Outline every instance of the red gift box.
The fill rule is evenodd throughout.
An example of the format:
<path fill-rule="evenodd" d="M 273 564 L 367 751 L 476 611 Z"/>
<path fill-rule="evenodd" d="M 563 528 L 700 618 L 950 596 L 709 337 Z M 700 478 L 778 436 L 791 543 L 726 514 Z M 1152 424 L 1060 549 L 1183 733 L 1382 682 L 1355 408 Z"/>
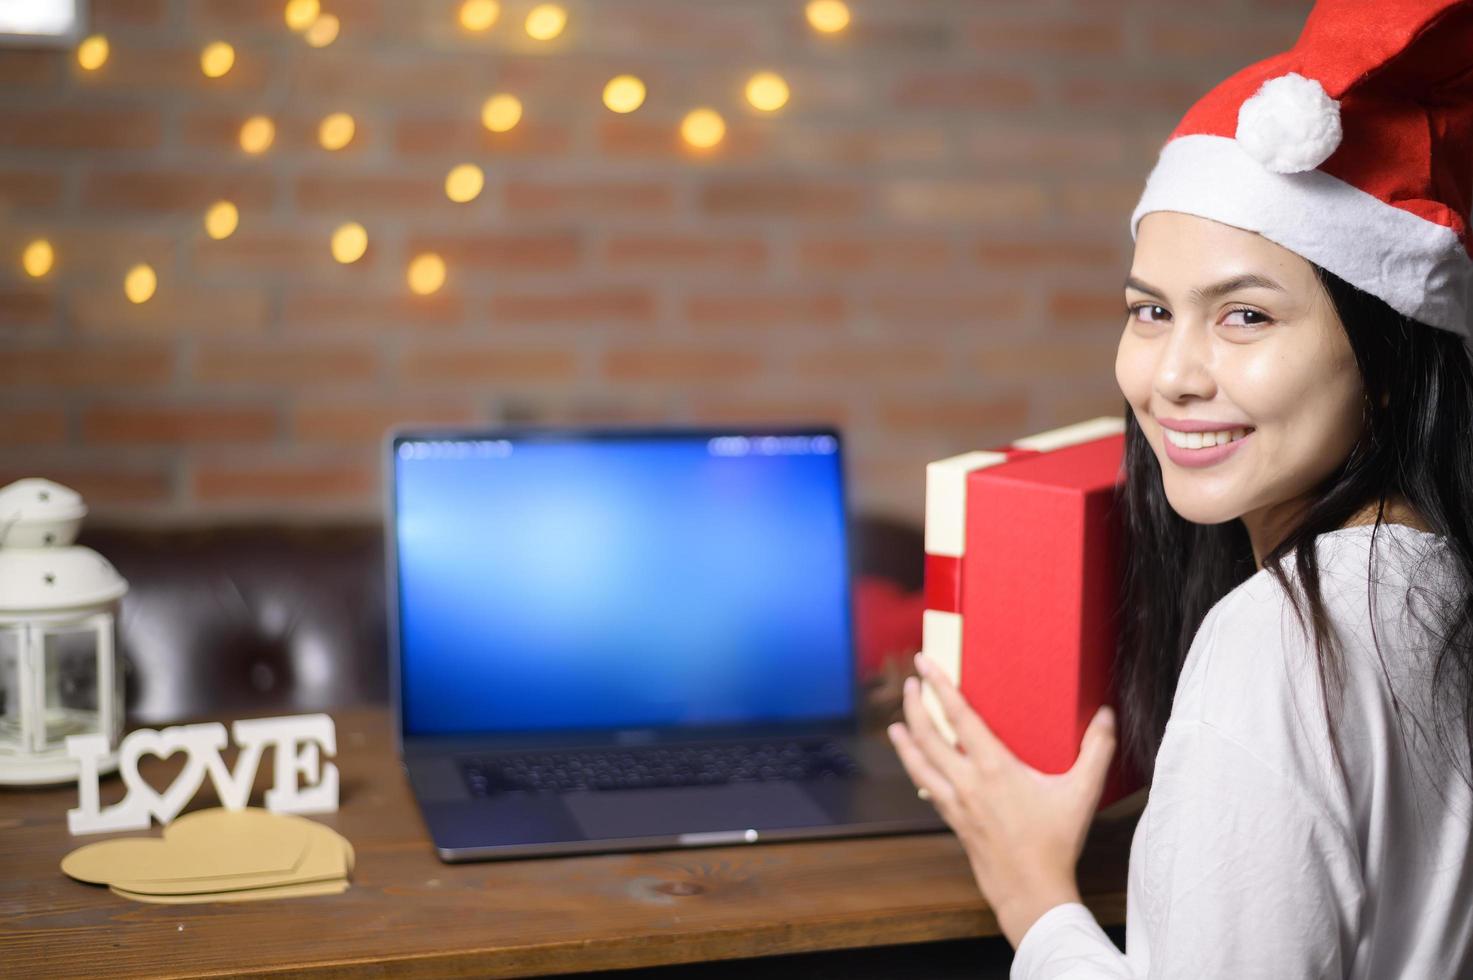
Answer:
<path fill-rule="evenodd" d="M 1074 764 L 1087 726 L 1100 704 L 1115 704 L 1113 679 L 1119 590 L 1120 529 L 1114 502 L 1122 471 L 1123 419 L 1102 418 L 1027 438 L 1000 449 L 961 455 L 930 464 L 927 469 L 926 530 L 926 609 L 923 615 L 923 647 L 993 731 L 1022 761 L 1046 773 L 1062 773 Z M 1127 768 L 1117 748 L 1099 804 L 1102 808 L 1137 790 L 1144 782 Z M 954 740 L 933 692 L 925 688 L 922 697 L 945 735 Z"/>

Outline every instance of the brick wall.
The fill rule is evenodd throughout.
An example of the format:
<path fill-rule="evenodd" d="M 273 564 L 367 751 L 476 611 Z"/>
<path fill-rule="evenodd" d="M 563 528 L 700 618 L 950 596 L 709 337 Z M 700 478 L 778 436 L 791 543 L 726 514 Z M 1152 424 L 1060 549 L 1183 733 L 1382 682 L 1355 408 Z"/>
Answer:
<path fill-rule="evenodd" d="M 453 0 L 323 0 L 343 25 L 337 42 L 314 50 L 284 25 L 281 0 L 93 0 L 94 27 L 111 39 L 111 60 L 87 74 L 70 54 L 0 47 L 0 480 L 45 474 L 82 490 L 98 513 L 121 519 L 188 521 L 226 515 L 316 516 L 374 513 L 378 436 L 390 423 L 834 421 L 848 431 L 857 506 L 919 521 L 925 461 L 1121 407 L 1112 368 L 1130 252 L 1126 221 L 1160 143 L 1189 104 L 1220 78 L 1291 43 L 1310 4 L 1296 0 L 851 0 L 853 23 L 841 36 L 819 36 L 804 22 L 802 0 L 567 0 L 568 30 L 552 42 L 533 42 L 520 28 L 530 2 L 503 0 L 500 22 L 484 36 L 460 31 Z M 678 121 L 697 104 L 715 107 L 728 122 L 726 141 L 707 153 L 683 148 Z M 771 116 L 745 106 L 742 84 L 757 69 L 777 70 L 791 84 L 792 102 Z M 626 71 L 645 79 L 650 97 L 635 114 L 615 116 L 599 101 L 604 81 Z M 445 257 L 449 278 L 438 294 L 418 298 L 404 284 L 408 259 L 428 249 Z M 497 90 L 518 94 L 526 112 L 515 130 L 493 135 L 479 124 L 480 103 Z M 471 204 L 452 204 L 441 190 L 447 170 L 469 160 L 486 169 L 486 190 Z M 333 227 L 352 219 L 369 229 L 369 252 L 353 266 L 335 264 L 327 247 Z M 264 156 L 247 156 L 235 141 L 241 120 L 258 112 L 277 120 L 277 141 Z M 239 206 L 240 228 L 226 241 L 209 240 L 200 224 L 207 205 L 223 196 Z M 356 117 L 356 139 L 337 153 L 316 146 L 317 121 L 336 110 Z M 55 243 L 57 268 L 40 282 L 26 278 L 18 256 L 35 236 Z M 122 275 L 138 261 L 158 270 L 157 295 L 139 307 L 123 298 Z M 236 66 L 220 80 L 200 74 L 199 49 L 220 38 L 236 46 Z"/>

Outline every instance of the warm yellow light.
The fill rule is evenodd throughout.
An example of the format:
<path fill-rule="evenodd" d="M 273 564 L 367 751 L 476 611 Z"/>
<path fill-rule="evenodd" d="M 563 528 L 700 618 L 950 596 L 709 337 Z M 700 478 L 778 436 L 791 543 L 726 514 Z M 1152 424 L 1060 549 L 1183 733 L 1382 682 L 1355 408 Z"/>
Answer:
<path fill-rule="evenodd" d="M 52 244 L 47 239 L 37 239 L 30 242 L 23 251 L 21 260 L 23 268 L 26 274 L 34 278 L 42 278 L 50 272 L 54 265 L 55 256 Z"/>
<path fill-rule="evenodd" d="M 482 32 L 491 28 L 499 18 L 500 8 L 498 0 L 465 0 L 459 10 L 459 21 L 464 29 L 474 32 Z"/>
<path fill-rule="evenodd" d="M 422 253 L 414 258 L 410 263 L 407 270 L 407 281 L 410 289 L 417 295 L 429 295 L 435 293 L 443 286 L 446 279 L 446 268 L 444 260 L 436 253 Z"/>
<path fill-rule="evenodd" d="M 629 113 L 639 108 L 644 102 L 646 95 L 646 87 L 639 78 L 628 74 L 616 76 L 608 82 L 603 91 L 603 101 L 607 108 L 618 113 Z"/>
<path fill-rule="evenodd" d="M 790 95 L 789 87 L 783 77 L 771 72 L 762 72 L 754 75 L 748 80 L 745 90 L 747 100 L 755 108 L 762 111 L 771 112 L 781 108 L 788 102 Z"/>
<path fill-rule="evenodd" d="M 523 109 L 521 102 L 514 96 L 507 94 L 499 94 L 491 97 L 484 103 L 481 115 L 482 121 L 486 128 L 494 132 L 505 132 L 515 127 L 522 117 Z"/>
<path fill-rule="evenodd" d="M 349 264 L 357 261 L 365 254 L 368 242 L 367 231 L 360 223 L 350 222 L 340 226 L 334 231 L 331 241 L 331 249 L 334 259 L 340 263 Z"/>
<path fill-rule="evenodd" d="M 350 114 L 343 112 L 329 114 L 320 122 L 318 135 L 320 144 L 324 149 L 335 151 L 344 148 L 353 140 L 356 130 L 355 120 Z"/>
<path fill-rule="evenodd" d="M 557 4 L 548 3 L 536 6 L 528 13 L 525 23 L 525 28 L 528 35 L 537 40 L 547 41 L 555 38 L 563 32 L 567 22 L 567 12 Z"/>
<path fill-rule="evenodd" d="M 806 7 L 806 16 L 811 26 L 822 33 L 834 33 L 844 30 L 850 22 L 851 17 L 849 9 L 843 0 L 810 0 Z"/>
<path fill-rule="evenodd" d="M 215 202 L 207 211 L 204 220 L 204 227 L 209 237 L 216 240 L 222 240 L 229 237 L 238 227 L 239 216 L 237 206 L 227 199 Z"/>
<path fill-rule="evenodd" d="M 127 273 L 124 280 L 124 292 L 128 300 L 135 304 L 143 304 L 153 297 L 157 286 L 157 278 L 155 272 L 151 266 L 141 263 L 132 267 Z"/>
<path fill-rule="evenodd" d="M 220 78 L 229 72 L 235 63 L 235 52 L 232 46 L 226 42 L 218 41 L 206 46 L 202 51 L 200 62 L 202 71 L 205 76 L 211 78 Z"/>
<path fill-rule="evenodd" d="M 455 166 L 448 174 L 445 181 L 445 191 L 450 200 L 459 203 L 464 203 L 474 200 L 481 192 L 484 186 L 484 174 L 480 167 L 467 163 Z"/>
<path fill-rule="evenodd" d="M 723 119 L 717 112 L 708 108 L 699 108 L 687 114 L 681 124 L 681 135 L 686 142 L 695 147 L 705 149 L 713 147 L 724 138 L 726 127 Z"/>
<path fill-rule="evenodd" d="M 338 17 L 329 13 L 324 13 L 315 19 L 305 31 L 303 35 L 308 44 L 315 48 L 323 48 L 332 43 L 338 36 L 340 28 L 340 22 Z"/>
<path fill-rule="evenodd" d="M 286 5 L 284 14 L 286 23 L 293 31 L 304 31 L 316 21 L 320 12 L 320 0 L 290 0 Z"/>
<path fill-rule="evenodd" d="M 275 129 L 273 121 L 265 116 L 258 115 L 251 117 L 245 121 L 240 130 L 239 138 L 242 149 L 251 154 L 259 154 L 265 152 L 274 143 Z"/>
<path fill-rule="evenodd" d="M 96 34 L 85 38 L 79 45 L 76 51 L 77 61 L 81 68 L 88 71 L 93 71 L 102 67 L 108 59 L 110 50 L 108 39 L 104 35 Z"/>

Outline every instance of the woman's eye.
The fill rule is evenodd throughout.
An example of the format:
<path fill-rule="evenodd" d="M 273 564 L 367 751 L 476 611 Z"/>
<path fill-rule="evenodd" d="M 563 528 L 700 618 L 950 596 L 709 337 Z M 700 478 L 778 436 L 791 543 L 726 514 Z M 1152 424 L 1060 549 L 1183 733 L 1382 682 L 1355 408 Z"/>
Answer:
<path fill-rule="evenodd" d="M 1135 319 L 1142 322 L 1163 322 L 1170 318 L 1170 313 L 1159 305 L 1147 304 L 1137 304 L 1129 307 L 1128 310 Z"/>
<path fill-rule="evenodd" d="M 1231 326 L 1258 327 L 1274 322 L 1267 315 L 1255 310 L 1247 309 L 1233 309 L 1227 315 L 1228 319 L 1224 319 L 1224 324 Z M 1242 319 L 1234 321 L 1230 318 L 1241 315 Z"/>

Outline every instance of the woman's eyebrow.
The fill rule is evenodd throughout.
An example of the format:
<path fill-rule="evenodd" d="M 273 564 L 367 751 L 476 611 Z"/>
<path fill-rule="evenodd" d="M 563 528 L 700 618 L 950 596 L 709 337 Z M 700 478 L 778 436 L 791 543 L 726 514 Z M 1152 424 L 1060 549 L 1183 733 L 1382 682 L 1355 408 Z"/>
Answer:
<path fill-rule="evenodd" d="M 1198 304 L 1205 303 L 1240 289 L 1258 287 L 1284 292 L 1284 288 L 1274 280 L 1257 274 L 1248 273 L 1232 277 L 1206 287 L 1194 289 L 1189 293 L 1190 298 Z M 1166 298 L 1163 292 L 1133 276 L 1129 276 L 1124 286 L 1157 298 Z"/>

